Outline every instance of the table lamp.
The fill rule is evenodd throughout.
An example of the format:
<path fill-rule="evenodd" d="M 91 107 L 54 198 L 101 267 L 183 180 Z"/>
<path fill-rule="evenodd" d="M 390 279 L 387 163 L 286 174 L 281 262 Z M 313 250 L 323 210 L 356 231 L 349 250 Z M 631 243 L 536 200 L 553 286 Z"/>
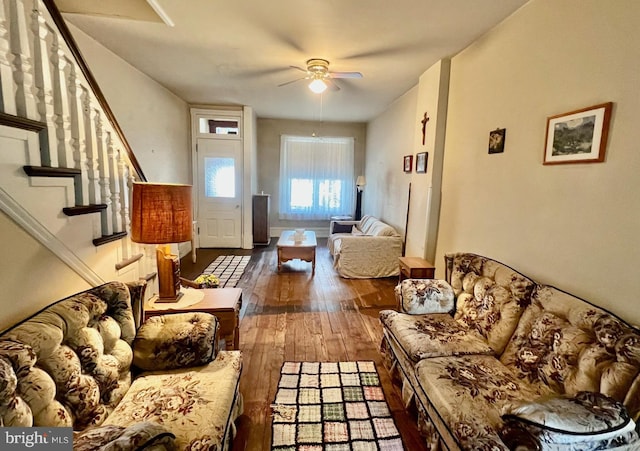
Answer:
<path fill-rule="evenodd" d="M 178 255 L 171 254 L 170 244 L 188 241 L 192 239 L 192 189 L 191 185 L 147 183 L 134 183 L 132 197 L 131 234 L 132 241 L 145 244 L 157 244 L 156 253 L 157 260 L 159 292 L 157 302 L 177 302 L 182 295 L 180 291 L 180 261 Z"/>

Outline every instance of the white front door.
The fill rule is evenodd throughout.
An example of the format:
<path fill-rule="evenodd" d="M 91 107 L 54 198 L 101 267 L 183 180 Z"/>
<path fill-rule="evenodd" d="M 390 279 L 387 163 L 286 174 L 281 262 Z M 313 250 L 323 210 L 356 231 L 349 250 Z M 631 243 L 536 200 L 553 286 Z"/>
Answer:
<path fill-rule="evenodd" d="M 197 220 L 199 247 L 204 248 L 218 247 L 223 248 L 240 248 L 242 231 L 242 153 L 243 149 L 242 141 L 230 139 L 197 138 L 198 208 Z"/>

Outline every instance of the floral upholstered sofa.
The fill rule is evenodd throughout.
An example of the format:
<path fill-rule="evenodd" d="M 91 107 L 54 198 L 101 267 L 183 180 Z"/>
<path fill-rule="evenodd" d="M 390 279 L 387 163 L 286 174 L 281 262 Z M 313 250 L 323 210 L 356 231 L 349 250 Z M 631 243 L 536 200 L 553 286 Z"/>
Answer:
<path fill-rule="evenodd" d="M 330 225 L 330 233 L 327 244 L 330 254 L 334 260 L 334 266 L 341 277 L 348 278 L 375 278 L 397 276 L 399 272 L 398 257 L 402 256 L 402 238 L 393 227 L 372 216 L 365 215 L 360 221 L 332 221 Z"/>
<path fill-rule="evenodd" d="M 640 450 L 636 423 L 640 414 L 640 331 L 613 315 L 583 300 L 550 286 L 540 284 L 495 260 L 469 253 L 446 254 L 446 280 L 405 279 L 395 288 L 400 311 L 384 310 L 379 314 L 385 335 L 381 347 L 386 364 L 402 386 L 403 399 L 407 405 L 416 402 L 419 425 L 432 449 L 465 450 L 551 450 L 578 451 L 608 449 Z"/>
<path fill-rule="evenodd" d="M 228 449 L 235 431 L 234 421 L 242 412 L 242 397 L 238 390 L 242 363 L 240 351 L 218 351 L 218 321 L 214 316 L 203 313 L 172 314 L 150 318 L 137 330 L 133 307 L 141 305 L 145 285 L 111 282 L 58 301 L 0 335 L 0 421 L 2 426 L 27 426 L 73 427 L 75 450 L 109 449 L 126 450 L 177 450 Z"/>

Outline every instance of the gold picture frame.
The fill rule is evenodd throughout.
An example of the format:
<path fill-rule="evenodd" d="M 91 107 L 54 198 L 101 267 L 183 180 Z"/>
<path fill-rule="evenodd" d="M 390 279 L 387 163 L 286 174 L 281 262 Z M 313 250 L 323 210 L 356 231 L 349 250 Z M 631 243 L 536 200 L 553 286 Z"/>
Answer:
<path fill-rule="evenodd" d="M 613 102 L 609 102 L 549 117 L 547 123 L 545 146 L 543 161 L 544 165 L 604 162 L 612 108 Z"/>

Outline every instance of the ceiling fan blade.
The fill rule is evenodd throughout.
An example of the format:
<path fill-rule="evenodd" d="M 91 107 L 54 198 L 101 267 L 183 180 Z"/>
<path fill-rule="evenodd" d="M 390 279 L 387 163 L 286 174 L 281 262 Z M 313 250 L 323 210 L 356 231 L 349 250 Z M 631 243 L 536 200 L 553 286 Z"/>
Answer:
<path fill-rule="evenodd" d="M 332 78 L 363 78 L 363 77 L 362 73 L 358 72 L 329 72 L 329 76 Z"/>
<path fill-rule="evenodd" d="M 328 88 L 334 91 L 338 91 L 341 89 L 336 82 L 335 82 L 330 78 L 326 78 L 325 81 L 326 85 L 327 83 Z"/>
<path fill-rule="evenodd" d="M 307 73 L 308 72 L 307 70 L 302 68 L 298 66 L 288 66 L 291 68 L 296 69 L 303 72 Z"/>
<path fill-rule="evenodd" d="M 305 79 L 307 77 L 303 77 L 301 78 L 296 79 L 283 83 L 282 83 L 276 86 L 280 87 L 288 85 L 301 80 Z"/>

